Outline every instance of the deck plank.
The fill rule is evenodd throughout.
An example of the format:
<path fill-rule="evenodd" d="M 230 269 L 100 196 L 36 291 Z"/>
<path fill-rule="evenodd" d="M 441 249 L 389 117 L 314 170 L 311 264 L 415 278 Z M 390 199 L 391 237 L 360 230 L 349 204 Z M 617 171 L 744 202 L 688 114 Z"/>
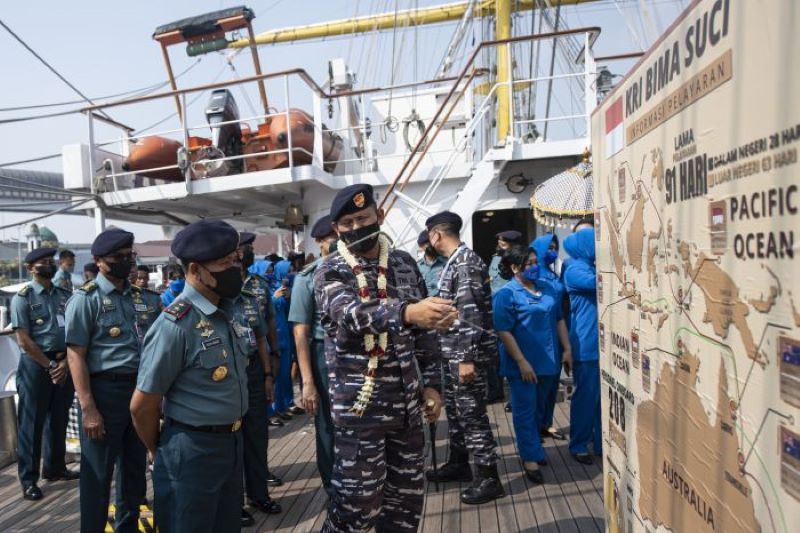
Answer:
<path fill-rule="evenodd" d="M 489 405 L 489 415 L 498 445 L 500 460 L 498 469 L 508 496 L 482 506 L 467 506 L 460 503 L 460 492 L 470 484 L 442 483 L 438 493 L 432 484 L 426 485 L 426 500 L 420 530 L 426 533 L 462 532 L 466 533 L 518 531 L 528 533 L 555 533 L 604 531 L 601 465 L 583 466 L 573 461 L 565 443 L 546 439 L 544 445 L 551 464 L 543 468 L 546 482 L 543 486 L 534 486 L 524 477 L 515 441 L 511 414 L 503 411 L 503 403 Z M 270 427 L 269 463 L 272 471 L 284 479 L 284 486 L 270 489 L 270 495 L 283 505 L 285 511 L 279 515 L 268 515 L 252 510 L 257 522 L 249 531 L 269 531 L 307 533 L 319 530 L 326 516 L 327 498 L 316 471 L 314 431 L 310 416 L 298 416 L 281 428 Z M 40 502 L 28 502 L 23 499 L 14 464 L 0 470 L 0 531 L 26 531 L 49 532 L 78 531 L 79 518 L 77 482 L 41 483 L 46 498 Z M 447 420 L 443 415 L 437 426 L 437 458 L 441 466 L 447 457 Z M 562 428 L 568 427 L 569 403 L 558 403 L 555 422 Z M 148 479 L 148 499 L 152 502 L 152 487 Z M 430 453 L 425 463 L 430 466 Z"/>

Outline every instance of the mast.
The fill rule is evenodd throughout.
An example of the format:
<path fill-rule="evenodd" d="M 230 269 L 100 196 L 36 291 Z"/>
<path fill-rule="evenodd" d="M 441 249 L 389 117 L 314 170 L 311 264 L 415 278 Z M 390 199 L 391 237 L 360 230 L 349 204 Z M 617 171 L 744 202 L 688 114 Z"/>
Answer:
<path fill-rule="evenodd" d="M 511 73 L 511 68 L 510 45 L 496 46 L 497 94 L 496 137 L 497 142 L 504 142 L 509 135 L 514 133 L 510 131 L 509 112 L 513 93 L 508 85 Z M 495 0 L 495 40 L 507 39 L 511 37 L 511 24 L 512 0 Z"/>

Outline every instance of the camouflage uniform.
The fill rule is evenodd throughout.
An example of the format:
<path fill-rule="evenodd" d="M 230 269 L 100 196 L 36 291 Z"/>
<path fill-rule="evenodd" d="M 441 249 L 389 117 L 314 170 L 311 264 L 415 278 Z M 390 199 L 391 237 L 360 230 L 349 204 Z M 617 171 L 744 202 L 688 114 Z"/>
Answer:
<path fill-rule="evenodd" d="M 405 304 L 426 297 L 426 287 L 415 261 L 405 252 L 395 250 L 390 252 L 387 272 L 388 298 L 384 304 L 375 299 L 362 304 L 357 294 L 357 281 L 351 269 L 339 254 L 332 254 L 318 267 L 314 277 L 315 296 L 325 334 L 325 347 L 333 421 L 335 428 L 335 460 L 332 482 L 335 494 L 331 501 L 323 532 L 366 531 L 375 524 L 379 531 L 416 531 L 423 506 L 424 439 L 421 394 L 423 386 L 438 388 L 440 383 L 439 362 L 435 334 L 403 325 L 402 315 Z M 368 334 L 389 331 L 389 344 L 377 370 L 375 391 L 370 405 L 361 417 L 350 410 L 363 383 L 368 360 L 362 337 Z M 360 259 L 372 294 L 376 291 L 378 262 Z"/>
<path fill-rule="evenodd" d="M 467 450 L 471 452 L 476 465 L 487 466 L 497 464 L 496 446 L 486 410 L 487 372 L 497 361 L 496 337 L 492 329 L 491 293 L 487 271 L 482 259 L 472 250 L 462 244 L 449 259 L 443 271 L 439 287 L 439 297 L 453 301 L 459 313 L 459 323 L 440 335 L 441 354 L 444 360 L 444 396 L 451 450 Z M 458 365 L 462 362 L 473 362 L 475 366 L 475 379 L 469 384 L 459 384 Z"/>

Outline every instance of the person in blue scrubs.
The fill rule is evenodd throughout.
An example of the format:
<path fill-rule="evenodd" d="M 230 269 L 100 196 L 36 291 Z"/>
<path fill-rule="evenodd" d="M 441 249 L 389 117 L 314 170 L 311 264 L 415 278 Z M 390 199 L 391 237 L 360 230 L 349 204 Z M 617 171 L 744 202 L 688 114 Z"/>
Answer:
<path fill-rule="evenodd" d="M 542 483 L 544 478 L 538 466 L 546 464 L 546 457 L 539 435 L 538 404 L 544 402 L 552 381 L 557 382 L 561 369 L 559 352 L 562 348 L 568 360 L 570 345 L 560 307 L 555 295 L 548 285 L 542 281 L 536 253 L 527 247 L 516 246 L 505 253 L 501 261 L 501 271 L 510 281 L 493 296 L 494 327 L 501 341 L 500 352 L 500 373 L 508 379 L 512 404 L 513 422 L 519 450 L 526 476 L 534 483 Z"/>
<path fill-rule="evenodd" d="M 291 261 L 283 260 L 274 265 L 274 273 L 276 281 L 272 299 L 276 315 L 276 326 L 278 337 L 278 346 L 280 354 L 280 360 L 277 378 L 275 384 L 274 400 L 269 414 L 271 418 L 276 416 L 284 420 L 291 420 L 292 416 L 289 411 L 294 405 L 293 388 L 291 376 L 292 361 L 296 358 L 292 327 L 288 319 L 291 289 L 294 276 Z"/>
<path fill-rule="evenodd" d="M 556 301 L 563 314 L 563 301 L 565 297 L 565 290 L 562 283 L 554 269 L 555 264 L 558 258 L 559 244 L 558 237 L 552 233 L 547 233 L 532 241 L 530 247 L 536 252 L 537 258 L 542 258 L 539 262 L 539 283 L 545 290 L 549 290 Z M 537 416 L 541 437 L 550 437 L 556 440 L 566 440 L 564 434 L 553 426 L 555 404 L 557 398 L 560 380 L 560 374 L 538 382 L 538 387 L 542 401 L 537 404 L 539 411 Z M 560 349 L 558 355 L 560 364 L 562 358 L 562 354 Z M 572 361 L 568 361 L 564 366 L 568 368 Z M 566 335 L 566 325 L 564 324 L 564 334 Z"/>
<path fill-rule="evenodd" d="M 599 456 L 602 452 L 602 441 L 598 336 L 598 322 L 596 292 L 595 237 L 594 228 L 583 228 L 564 239 L 564 249 L 572 258 L 568 265 L 564 274 L 565 285 L 570 301 L 570 340 L 574 353 L 574 371 L 575 389 L 571 402 L 569 451 L 577 461 L 584 464 L 591 464 L 593 461 L 588 448 L 591 441 L 594 454 Z"/>

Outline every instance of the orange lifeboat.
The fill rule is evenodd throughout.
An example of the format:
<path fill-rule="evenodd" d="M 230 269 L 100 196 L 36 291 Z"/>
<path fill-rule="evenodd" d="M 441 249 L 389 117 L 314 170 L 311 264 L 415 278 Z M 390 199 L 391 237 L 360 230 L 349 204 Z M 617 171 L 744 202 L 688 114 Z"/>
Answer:
<path fill-rule="evenodd" d="M 260 124 L 257 133 L 243 138 L 244 145 L 243 153 L 247 155 L 245 167 L 246 172 L 288 167 L 289 163 L 289 131 L 291 131 L 293 165 L 311 164 L 314 147 L 315 129 L 313 119 L 307 112 L 299 109 L 290 109 L 288 114 L 279 114 L 272 117 L 269 123 Z M 340 157 L 343 143 L 340 137 L 323 126 L 322 143 L 324 168 L 328 171 L 332 171 Z"/>

